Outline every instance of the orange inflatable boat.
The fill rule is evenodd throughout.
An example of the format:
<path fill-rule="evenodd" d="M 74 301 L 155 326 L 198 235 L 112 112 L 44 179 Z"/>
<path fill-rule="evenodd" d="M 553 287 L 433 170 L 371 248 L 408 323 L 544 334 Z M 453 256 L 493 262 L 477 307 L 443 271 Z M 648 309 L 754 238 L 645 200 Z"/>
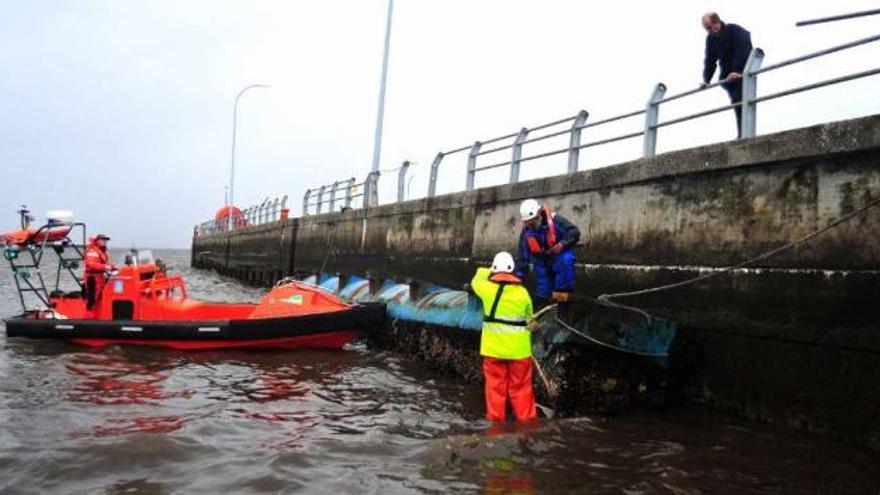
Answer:
<path fill-rule="evenodd" d="M 382 325 L 385 318 L 385 306 L 380 303 L 349 304 L 334 294 L 315 286 L 292 280 L 281 282 L 257 303 L 219 303 L 189 299 L 184 281 L 180 276 L 168 274 L 160 261 L 154 259 L 149 251 L 133 251 L 119 269 L 106 275 L 106 280 L 91 309 L 87 309 L 82 282 L 75 271 L 81 265 L 85 243 L 85 225 L 72 223 L 65 225 L 47 225 L 39 229 L 21 229 L 29 235 L 4 236 L 3 256 L 10 264 L 23 307 L 23 314 L 4 320 L 8 337 L 63 339 L 90 346 L 118 344 L 157 346 L 178 349 L 258 348 L 265 349 L 336 349 L 355 339 L 362 331 Z M 47 290 L 40 269 L 45 252 L 54 252 L 58 259 L 55 290 Z M 78 284 L 79 290 L 60 291 L 60 280 L 65 272 Z M 77 243 L 69 236 L 73 232 L 82 232 L 82 243 Z M 36 308 L 29 308 L 29 301 L 38 300 Z M 55 233 L 47 235 L 50 227 Z"/>

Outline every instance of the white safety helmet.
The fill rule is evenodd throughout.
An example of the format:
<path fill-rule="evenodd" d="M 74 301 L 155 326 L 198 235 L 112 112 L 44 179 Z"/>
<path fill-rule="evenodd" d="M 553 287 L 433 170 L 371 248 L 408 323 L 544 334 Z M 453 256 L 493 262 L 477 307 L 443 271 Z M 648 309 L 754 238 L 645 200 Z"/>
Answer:
<path fill-rule="evenodd" d="M 496 254 L 494 257 L 491 269 L 491 273 L 513 273 L 515 266 L 514 260 L 511 254 L 505 251 L 503 251 Z"/>
<path fill-rule="evenodd" d="M 520 213 L 522 221 L 527 221 L 536 218 L 539 214 L 541 208 L 539 203 L 534 199 L 527 199 L 522 202 L 520 206 Z"/>

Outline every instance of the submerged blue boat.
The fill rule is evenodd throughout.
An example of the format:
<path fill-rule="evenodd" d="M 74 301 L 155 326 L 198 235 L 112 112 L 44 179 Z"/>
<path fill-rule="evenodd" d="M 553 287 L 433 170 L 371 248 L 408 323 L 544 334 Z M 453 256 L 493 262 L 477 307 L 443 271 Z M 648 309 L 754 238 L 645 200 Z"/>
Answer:
<path fill-rule="evenodd" d="M 670 320 L 652 315 L 639 309 L 601 300 L 579 297 L 563 310 L 552 309 L 539 314 L 543 346 L 548 347 L 566 343 L 593 345 L 631 355 L 649 358 L 665 367 L 676 332 L 676 324 Z M 389 318 L 478 331 L 482 328 L 483 311 L 481 302 L 474 296 L 463 290 L 455 290 L 428 283 L 403 283 L 389 279 L 379 282 L 355 275 L 344 277 L 333 274 L 320 274 L 307 277 L 303 281 L 323 288 L 353 302 L 385 302 Z"/>

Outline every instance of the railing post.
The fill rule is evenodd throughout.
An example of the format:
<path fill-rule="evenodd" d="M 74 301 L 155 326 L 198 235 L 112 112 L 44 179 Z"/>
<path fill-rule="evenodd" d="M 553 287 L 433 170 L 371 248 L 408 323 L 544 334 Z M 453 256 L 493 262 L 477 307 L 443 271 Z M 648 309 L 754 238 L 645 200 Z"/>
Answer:
<path fill-rule="evenodd" d="M 397 202 L 403 202 L 405 199 L 405 180 L 408 169 L 412 163 L 408 161 L 404 161 L 400 168 L 398 176 L 398 185 Z"/>
<path fill-rule="evenodd" d="M 756 132 L 757 86 L 757 74 L 754 73 L 760 69 L 764 55 L 763 49 L 758 48 L 753 48 L 748 58 L 742 74 L 741 128 L 740 129 L 740 139 L 755 137 Z"/>
<path fill-rule="evenodd" d="M 659 106 L 667 88 L 663 83 L 658 83 L 653 90 L 648 102 L 645 113 L 645 128 L 644 133 L 643 156 L 648 157 L 654 156 L 656 151 L 657 131 L 657 127 L 659 116 Z"/>
<path fill-rule="evenodd" d="M 317 205 L 316 214 L 321 214 L 322 212 L 322 206 L 323 196 L 325 192 L 327 186 L 323 185 L 319 188 L 319 190 L 317 198 Z"/>
<path fill-rule="evenodd" d="M 428 192 L 428 197 L 434 197 L 436 193 L 436 186 L 438 174 L 439 167 L 444 155 L 442 152 L 438 152 L 430 167 L 429 187 Z"/>
<path fill-rule="evenodd" d="M 378 180 L 380 175 L 380 171 L 374 171 L 369 173 L 364 185 L 364 208 L 374 207 L 378 205 Z"/>
<path fill-rule="evenodd" d="M 353 177 L 347 181 L 345 192 L 345 208 L 351 208 L 351 204 L 353 192 L 352 191 L 355 182 L 355 178 Z"/>
<path fill-rule="evenodd" d="M 513 146 L 512 158 L 510 167 L 509 184 L 517 183 L 519 179 L 522 150 L 522 142 L 526 140 L 529 132 L 528 128 L 522 127 L 516 137 Z"/>
<path fill-rule="evenodd" d="M 466 181 L 466 190 L 471 192 L 474 188 L 475 177 L 476 171 L 476 165 L 477 155 L 479 152 L 482 145 L 481 141 L 476 141 L 472 146 L 468 157 Z"/>
<path fill-rule="evenodd" d="M 332 213 L 334 211 L 336 196 L 336 191 L 339 185 L 339 181 L 335 181 L 332 185 L 332 188 L 330 192 L 330 201 L 329 199 L 330 206 L 328 212 Z"/>
<path fill-rule="evenodd" d="M 579 166 L 579 158 L 581 138 L 582 126 L 586 123 L 589 113 L 582 109 L 578 114 L 573 123 L 571 128 L 567 173 L 573 173 L 577 171 Z"/>
<path fill-rule="evenodd" d="M 302 212 L 303 216 L 307 216 L 309 215 L 308 208 L 308 204 L 310 197 L 311 193 L 311 189 L 306 189 L 306 190 L 303 197 L 303 208 Z"/>

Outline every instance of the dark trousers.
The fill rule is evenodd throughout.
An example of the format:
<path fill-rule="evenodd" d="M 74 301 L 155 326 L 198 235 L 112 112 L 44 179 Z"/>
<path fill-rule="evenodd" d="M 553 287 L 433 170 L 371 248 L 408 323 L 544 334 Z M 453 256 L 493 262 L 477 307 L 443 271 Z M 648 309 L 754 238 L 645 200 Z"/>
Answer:
<path fill-rule="evenodd" d="M 87 275 L 85 282 L 85 289 L 86 309 L 91 310 L 93 309 L 101 294 L 105 285 L 105 281 L 102 274 L 98 275 Z"/>
<path fill-rule="evenodd" d="M 742 80 L 741 79 L 728 83 L 721 84 L 722 86 L 728 94 L 732 104 L 740 103 L 742 100 Z M 741 105 L 737 105 L 734 109 L 737 127 L 737 139 L 741 138 L 741 127 L 742 109 Z"/>

